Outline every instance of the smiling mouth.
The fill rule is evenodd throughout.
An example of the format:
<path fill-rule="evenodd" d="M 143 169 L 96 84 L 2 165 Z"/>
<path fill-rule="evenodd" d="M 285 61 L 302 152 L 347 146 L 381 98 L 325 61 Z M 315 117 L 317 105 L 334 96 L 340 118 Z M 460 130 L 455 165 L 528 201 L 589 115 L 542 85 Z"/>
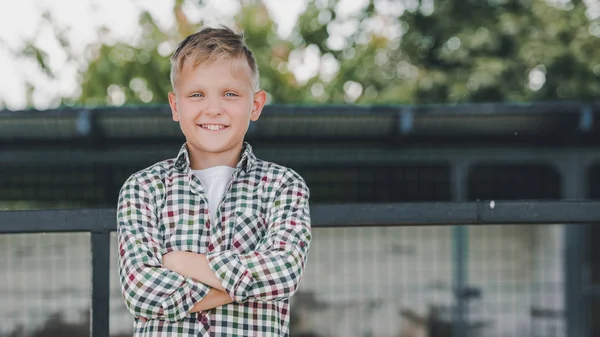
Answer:
<path fill-rule="evenodd" d="M 199 127 L 205 130 L 214 131 L 218 131 L 226 129 L 228 126 L 220 124 L 198 124 Z"/>

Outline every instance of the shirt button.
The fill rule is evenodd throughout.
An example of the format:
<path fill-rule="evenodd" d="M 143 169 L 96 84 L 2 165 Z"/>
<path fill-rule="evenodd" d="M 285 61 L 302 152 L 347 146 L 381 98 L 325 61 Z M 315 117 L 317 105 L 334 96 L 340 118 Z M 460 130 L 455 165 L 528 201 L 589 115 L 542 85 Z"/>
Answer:
<path fill-rule="evenodd" d="M 208 321 L 207 315 L 207 311 L 205 310 L 198 312 L 197 317 L 198 321 L 205 323 L 207 321 Z"/>

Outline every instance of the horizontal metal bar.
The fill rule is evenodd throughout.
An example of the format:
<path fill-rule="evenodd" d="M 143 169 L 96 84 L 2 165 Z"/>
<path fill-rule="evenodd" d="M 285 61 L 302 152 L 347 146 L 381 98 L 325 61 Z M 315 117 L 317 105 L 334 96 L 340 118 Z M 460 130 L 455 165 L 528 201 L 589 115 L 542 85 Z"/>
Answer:
<path fill-rule="evenodd" d="M 332 227 L 442 225 L 475 225 L 520 224 L 524 225 L 539 224 L 569 224 L 600 223 L 600 202 L 590 201 L 498 201 L 481 201 L 477 202 L 438 202 L 379 204 L 315 204 L 311 208 L 312 227 Z M 58 210 L 4 211 L 0 212 L 0 233 L 76 232 L 107 232 L 116 230 L 116 209 L 78 209 L 76 210 Z"/>
<path fill-rule="evenodd" d="M 433 225 L 482 225 L 505 224 L 567 224 L 600 223 L 600 202 L 590 201 L 480 201 L 476 202 L 436 202 L 385 204 L 357 204 L 317 205 L 312 208 L 313 222 L 316 227 L 378 226 Z"/>
<path fill-rule="evenodd" d="M 480 224 L 587 224 L 600 223 L 600 202 L 590 201 L 554 201 L 532 202 L 499 202 L 487 201 L 477 203 L 478 211 L 478 219 Z"/>
<path fill-rule="evenodd" d="M 311 209 L 311 219 L 314 227 L 337 227 L 416 225 L 449 224 L 462 224 L 477 221 L 477 203 L 449 203 L 409 203 L 387 204 L 348 204 L 314 205 Z"/>
<path fill-rule="evenodd" d="M 248 135 L 252 141 L 289 141 L 310 142 L 317 138 L 338 141 L 349 140 L 360 141 L 366 138 L 387 142 L 420 142 L 444 145 L 450 142 L 478 144 L 485 142 L 527 144 L 533 142 L 546 145 L 576 144 L 581 146 L 600 143 L 600 125 L 593 122 L 600 113 L 600 102 L 578 101 L 560 102 L 443 104 L 429 105 L 391 105 L 385 106 L 331 105 L 313 106 L 291 105 L 268 105 L 258 125 Z M 80 108 L 65 108 L 43 111 L 0 111 L 0 116 L 5 122 L 0 127 L 0 143 L 6 147 L 21 148 L 28 146 L 35 148 L 38 144 L 71 147 L 79 144 L 92 148 L 111 140 L 119 143 L 142 143 L 158 139 L 164 142 L 183 138 L 177 125 L 171 122 L 168 104 L 147 106 Z M 409 110 L 410 132 L 398 132 L 394 125 L 398 112 Z M 131 129 L 131 125 L 146 127 Z M 401 123 L 405 128 L 409 124 Z"/>
<path fill-rule="evenodd" d="M 0 211 L 0 233 L 28 233 L 51 232 L 107 232 L 116 230 L 116 211 L 109 209 L 70 209 L 68 210 L 36 210 L 14 211 Z"/>

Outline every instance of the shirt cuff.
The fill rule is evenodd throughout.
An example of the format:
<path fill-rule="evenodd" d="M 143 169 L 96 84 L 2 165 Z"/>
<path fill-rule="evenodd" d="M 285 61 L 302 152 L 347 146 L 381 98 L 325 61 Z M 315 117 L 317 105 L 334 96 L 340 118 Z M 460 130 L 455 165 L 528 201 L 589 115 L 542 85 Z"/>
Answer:
<path fill-rule="evenodd" d="M 179 321 L 186 317 L 196 303 L 200 302 L 208 293 L 210 291 L 210 287 L 202 283 L 196 281 L 190 278 L 186 278 L 184 285 L 168 297 L 162 304 L 164 319 L 172 322 Z"/>
<path fill-rule="evenodd" d="M 223 287 L 232 299 L 237 302 L 242 302 L 246 300 L 247 294 L 254 280 L 249 270 L 240 260 L 238 254 L 230 251 L 223 252 L 215 252 L 207 253 L 206 256 L 209 266 Z"/>

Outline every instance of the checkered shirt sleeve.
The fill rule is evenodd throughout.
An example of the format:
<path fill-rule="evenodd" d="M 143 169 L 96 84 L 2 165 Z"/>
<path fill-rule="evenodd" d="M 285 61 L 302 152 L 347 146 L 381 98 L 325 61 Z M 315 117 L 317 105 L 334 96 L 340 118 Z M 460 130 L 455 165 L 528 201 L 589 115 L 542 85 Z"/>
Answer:
<path fill-rule="evenodd" d="M 246 254 L 241 254 L 233 251 L 213 252 L 207 254 L 207 259 L 211 268 L 230 296 L 237 302 L 243 302 L 252 299 L 268 301 L 274 301 L 288 299 L 295 293 L 302 278 L 311 240 L 311 229 L 309 203 L 309 189 L 301 178 L 296 177 L 277 191 L 278 195 L 274 199 L 268 214 L 268 233 L 261 240 L 255 250 Z"/>
<path fill-rule="evenodd" d="M 140 182 L 134 175 L 127 180 L 120 191 L 117 212 L 119 255 L 119 271 L 121 289 L 127 307 L 132 314 L 150 319 L 163 319 L 170 322 L 182 320 L 197 302 L 201 301 L 211 288 L 190 278 L 184 277 L 163 267 L 161 247 L 159 241 L 159 230 L 154 226 L 157 222 L 153 198 L 149 192 L 148 187 Z"/>

